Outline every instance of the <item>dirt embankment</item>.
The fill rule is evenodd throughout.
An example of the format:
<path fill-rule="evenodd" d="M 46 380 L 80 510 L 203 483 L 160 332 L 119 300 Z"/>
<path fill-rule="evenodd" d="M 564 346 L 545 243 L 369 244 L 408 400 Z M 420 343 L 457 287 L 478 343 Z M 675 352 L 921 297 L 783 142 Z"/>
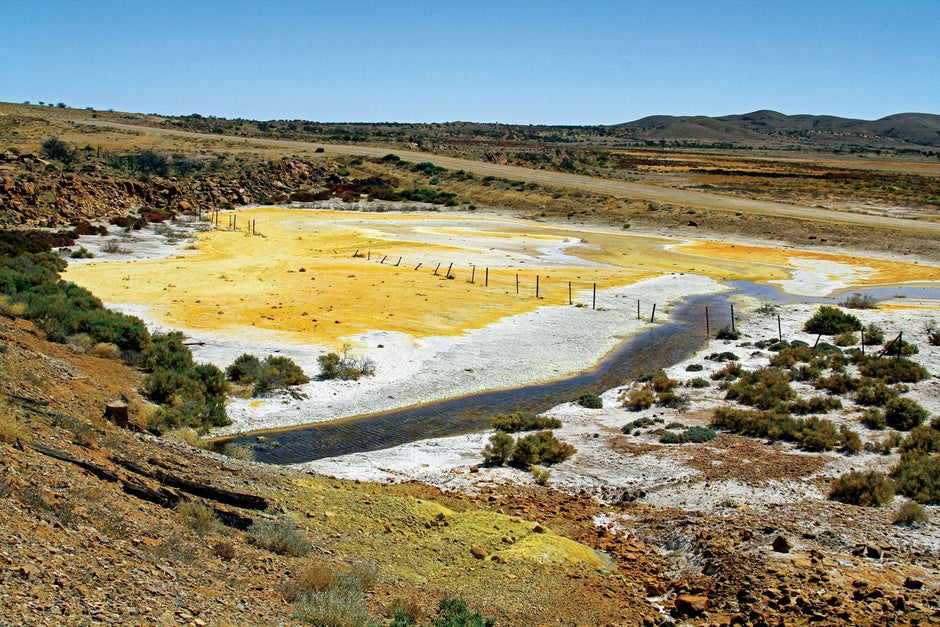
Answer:
<path fill-rule="evenodd" d="M 62 171 L 54 166 L 46 170 L 47 162 L 32 154 L 13 155 L 4 151 L 0 156 L 0 228 L 27 227 L 66 227 L 81 221 L 103 221 L 143 209 L 155 209 L 186 213 L 212 210 L 220 206 L 249 204 L 265 197 L 276 197 L 298 187 L 310 188 L 329 179 L 330 170 L 323 165 L 301 160 L 293 160 L 237 166 L 228 171 L 204 175 L 190 179 L 154 177 L 140 178 L 116 172 L 98 164 L 90 164 L 73 172 Z"/>

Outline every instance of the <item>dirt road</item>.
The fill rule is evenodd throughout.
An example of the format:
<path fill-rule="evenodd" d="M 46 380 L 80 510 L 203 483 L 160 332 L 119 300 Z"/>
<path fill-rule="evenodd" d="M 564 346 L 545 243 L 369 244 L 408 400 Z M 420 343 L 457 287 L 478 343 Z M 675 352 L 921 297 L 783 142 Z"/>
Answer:
<path fill-rule="evenodd" d="M 789 218 L 812 222 L 831 223 L 912 232 L 940 234 L 940 223 L 858 213 L 852 213 L 714 194 L 704 192 L 660 187 L 652 185 L 596 178 L 582 175 L 531 169 L 518 166 L 483 162 L 416 151 L 389 148 L 315 143 L 295 141 L 207 134 L 93 120 L 75 120 L 76 123 L 148 133 L 259 145 L 308 149 L 322 147 L 325 153 L 378 157 L 393 152 L 403 159 L 417 162 L 430 161 L 444 168 L 469 171 L 481 176 L 493 176 L 550 186 L 574 189 L 619 197 L 674 204 L 692 208 L 720 210 L 758 215 Z"/>

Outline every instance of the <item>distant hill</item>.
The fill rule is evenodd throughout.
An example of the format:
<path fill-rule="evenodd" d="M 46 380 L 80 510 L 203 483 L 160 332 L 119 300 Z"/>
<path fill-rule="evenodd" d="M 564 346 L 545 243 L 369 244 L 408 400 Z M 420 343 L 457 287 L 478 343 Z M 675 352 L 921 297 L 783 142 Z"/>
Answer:
<path fill-rule="evenodd" d="M 786 144 L 795 142 L 835 147 L 850 145 L 896 147 L 900 144 L 931 147 L 940 147 L 940 115 L 917 113 L 900 113 L 873 121 L 827 116 L 801 115 L 786 115 L 775 111 L 761 110 L 750 113 L 717 117 L 695 116 L 651 116 L 615 126 L 619 134 L 651 140 L 698 142 L 726 142 L 738 144 Z"/>

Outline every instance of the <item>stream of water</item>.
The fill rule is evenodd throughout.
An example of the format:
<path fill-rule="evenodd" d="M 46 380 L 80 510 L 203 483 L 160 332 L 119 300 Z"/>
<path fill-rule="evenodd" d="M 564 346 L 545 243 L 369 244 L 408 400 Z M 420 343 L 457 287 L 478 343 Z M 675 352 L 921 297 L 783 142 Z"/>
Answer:
<path fill-rule="evenodd" d="M 253 434 L 232 438 L 230 442 L 253 447 L 256 461 L 277 464 L 293 464 L 352 453 L 384 449 L 423 439 L 451 436 L 488 429 L 492 415 L 520 411 L 539 413 L 585 394 L 597 394 L 639 377 L 687 359 L 705 344 L 704 309 L 709 308 L 712 333 L 730 323 L 730 298 L 743 295 L 778 303 L 810 302 L 835 304 L 839 297 L 804 297 L 785 294 L 775 287 L 744 282 L 732 282 L 733 291 L 717 294 L 688 297 L 674 305 L 670 320 L 633 335 L 591 370 L 560 380 L 480 393 L 378 413 L 295 427 L 263 435 Z M 878 299 L 896 296 L 914 298 L 940 298 L 940 289 L 931 287 L 889 288 L 857 290 Z"/>

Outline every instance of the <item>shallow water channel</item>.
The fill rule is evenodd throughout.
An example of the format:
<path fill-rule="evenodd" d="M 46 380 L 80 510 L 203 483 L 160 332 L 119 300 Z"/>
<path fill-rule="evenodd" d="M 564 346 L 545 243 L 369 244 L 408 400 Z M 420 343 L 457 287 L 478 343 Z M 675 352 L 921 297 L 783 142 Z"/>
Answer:
<path fill-rule="evenodd" d="M 228 442 L 253 447 L 256 461 L 277 464 L 294 464 L 352 453 L 384 449 L 423 439 L 451 436 L 488 429 L 492 415 L 519 411 L 539 413 L 585 394 L 599 394 L 640 376 L 672 365 L 688 358 L 703 346 L 706 340 L 705 307 L 709 312 L 709 326 L 712 336 L 718 329 L 730 325 L 732 297 L 743 295 L 780 303 L 809 302 L 834 304 L 838 297 L 796 297 L 782 292 L 775 287 L 744 282 L 733 282 L 732 291 L 683 299 L 672 307 L 670 320 L 634 334 L 591 370 L 559 380 L 479 393 L 378 413 L 295 427 L 263 434 L 252 434 L 231 438 Z M 875 298 L 902 296 L 925 298 L 940 298 L 940 288 L 905 287 L 850 291 L 868 293 Z"/>

